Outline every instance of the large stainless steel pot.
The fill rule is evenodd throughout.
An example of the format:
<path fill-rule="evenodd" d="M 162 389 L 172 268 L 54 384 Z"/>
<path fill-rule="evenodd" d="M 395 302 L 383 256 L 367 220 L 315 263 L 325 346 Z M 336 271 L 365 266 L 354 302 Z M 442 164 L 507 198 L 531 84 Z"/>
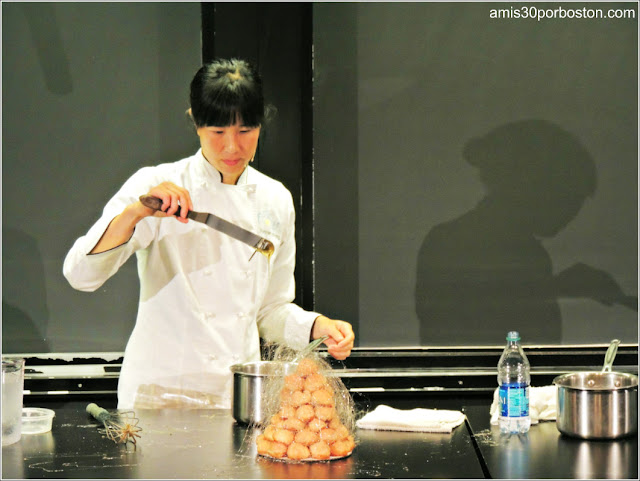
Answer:
<path fill-rule="evenodd" d="M 614 340 L 607 353 L 604 371 L 596 372 L 579 372 L 562 375 L 555 378 L 553 382 L 557 387 L 557 411 L 556 424 L 559 431 L 564 434 L 585 439 L 617 439 L 637 432 L 637 413 L 638 377 L 632 374 L 610 371 L 619 340 Z"/>
<path fill-rule="evenodd" d="M 631 374 L 612 372 L 584 372 L 567 374 L 557 377 L 554 381 L 558 389 L 557 396 L 557 415 L 556 422 L 558 430 L 563 434 L 588 439 L 614 439 L 629 435 L 637 432 L 637 419 L 638 407 L 637 403 L 638 383 L 638 377 Z"/>
<path fill-rule="evenodd" d="M 276 380 L 296 371 L 297 364 L 292 362 L 264 361 L 235 364 L 230 368 L 233 374 L 233 416 L 236 421 L 246 424 L 266 424 L 274 400 L 268 398 L 269 394 L 264 388 L 271 388 Z"/>

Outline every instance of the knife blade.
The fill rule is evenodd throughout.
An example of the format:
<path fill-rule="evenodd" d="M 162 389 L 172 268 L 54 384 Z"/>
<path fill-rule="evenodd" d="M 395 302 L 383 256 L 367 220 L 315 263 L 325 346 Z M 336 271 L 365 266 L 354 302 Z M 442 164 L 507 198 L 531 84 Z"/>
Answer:
<path fill-rule="evenodd" d="M 249 231 L 226 220 L 213 214 L 205 212 L 189 211 L 187 214 L 187 218 L 204 224 L 212 228 L 246 244 L 255 249 L 254 253 L 258 252 L 265 255 L 269 260 L 274 251 L 274 246 L 271 241 Z M 161 210 L 162 200 L 156 197 L 148 195 L 143 195 L 139 197 L 140 202 L 147 207 L 156 210 Z M 174 216 L 180 216 L 181 212 L 180 206 Z"/>

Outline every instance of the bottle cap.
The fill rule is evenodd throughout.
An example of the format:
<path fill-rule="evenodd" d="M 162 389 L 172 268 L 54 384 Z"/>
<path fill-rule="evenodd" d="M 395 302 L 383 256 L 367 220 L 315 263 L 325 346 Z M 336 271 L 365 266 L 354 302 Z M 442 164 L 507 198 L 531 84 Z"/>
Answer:
<path fill-rule="evenodd" d="M 511 341 L 518 341 L 520 340 L 520 336 L 518 331 L 509 331 L 507 335 L 506 340 Z"/>

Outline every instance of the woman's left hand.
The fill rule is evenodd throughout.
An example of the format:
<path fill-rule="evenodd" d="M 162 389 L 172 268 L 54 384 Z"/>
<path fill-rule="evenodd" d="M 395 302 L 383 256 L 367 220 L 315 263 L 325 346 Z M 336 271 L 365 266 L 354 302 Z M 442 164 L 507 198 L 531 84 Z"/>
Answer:
<path fill-rule="evenodd" d="M 317 339 L 324 336 L 330 336 L 324 342 L 328 348 L 328 352 L 335 358 L 339 360 L 344 360 L 349 356 L 353 347 L 355 337 L 353 331 L 351 324 L 347 322 L 339 320 L 334 320 L 320 314 L 315 321 L 312 330 L 312 338 Z"/>

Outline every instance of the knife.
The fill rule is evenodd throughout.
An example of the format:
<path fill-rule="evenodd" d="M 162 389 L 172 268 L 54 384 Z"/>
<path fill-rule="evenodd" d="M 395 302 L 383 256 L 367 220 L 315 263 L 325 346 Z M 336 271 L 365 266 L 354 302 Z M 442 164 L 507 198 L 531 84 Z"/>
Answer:
<path fill-rule="evenodd" d="M 274 251 L 274 246 L 272 242 L 211 213 L 192 211 L 187 212 L 187 218 L 204 224 L 212 228 L 246 244 L 255 249 L 254 253 L 249 260 L 251 260 L 256 252 L 263 253 L 269 260 Z M 143 195 L 139 197 L 140 202 L 147 207 L 159 211 L 162 205 L 162 200 L 156 197 L 148 195 Z M 181 209 L 180 206 L 174 216 L 180 216 Z"/>

